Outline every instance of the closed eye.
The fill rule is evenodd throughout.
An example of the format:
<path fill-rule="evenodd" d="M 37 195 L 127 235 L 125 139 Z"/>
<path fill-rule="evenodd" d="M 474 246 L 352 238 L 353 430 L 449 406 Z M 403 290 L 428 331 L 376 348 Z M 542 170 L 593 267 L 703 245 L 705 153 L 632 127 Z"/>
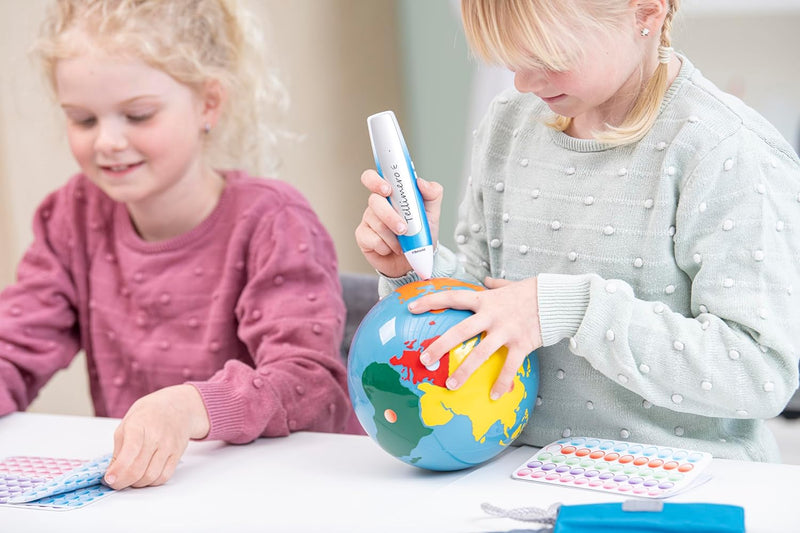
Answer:
<path fill-rule="evenodd" d="M 87 117 L 89 118 L 77 119 L 71 120 L 77 125 L 83 128 L 90 128 L 94 126 L 97 122 L 95 117 Z"/>
<path fill-rule="evenodd" d="M 130 114 L 126 116 L 127 120 L 133 123 L 140 123 L 145 122 L 153 117 L 155 113 L 147 113 L 149 114 L 134 115 Z"/>

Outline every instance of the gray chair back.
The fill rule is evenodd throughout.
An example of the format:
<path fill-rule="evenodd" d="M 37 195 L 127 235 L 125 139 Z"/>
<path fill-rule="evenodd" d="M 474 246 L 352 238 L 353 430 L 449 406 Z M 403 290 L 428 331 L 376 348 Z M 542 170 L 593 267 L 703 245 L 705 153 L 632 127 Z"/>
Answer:
<path fill-rule="evenodd" d="M 339 277 L 342 287 L 344 302 L 347 310 L 343 339 L 340 349 L 343 360 L 346 362 L 353 337 L 359 325 L 364 317 L 379 299 L 378 294 L 378 275 L 372 274 L 340 273 Z"/>

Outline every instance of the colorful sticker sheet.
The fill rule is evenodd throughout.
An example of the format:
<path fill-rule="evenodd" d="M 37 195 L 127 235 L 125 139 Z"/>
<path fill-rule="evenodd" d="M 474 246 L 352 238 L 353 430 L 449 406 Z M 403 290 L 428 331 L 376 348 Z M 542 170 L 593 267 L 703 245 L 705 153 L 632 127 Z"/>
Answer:
<path fill-rule="evenodd" d="M 111 458 L 111 454 L 91 460 L 71 459 L 33 456 L 19 456 L 7 457 L 0 462 L 0 505 L 10 505 L 53 510 L 69 510 L 83 507 L 115 492 L 101 482 Z"/>

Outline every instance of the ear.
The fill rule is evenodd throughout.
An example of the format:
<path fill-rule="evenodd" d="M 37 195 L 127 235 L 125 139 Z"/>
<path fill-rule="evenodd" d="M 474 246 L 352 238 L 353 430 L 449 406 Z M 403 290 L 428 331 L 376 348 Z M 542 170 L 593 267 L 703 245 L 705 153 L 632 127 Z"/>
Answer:
<path fill-rule="evenodd" d="M 669 0 L 632 0 L 631 4 L 633 8 L 636 20 L 638 30 L 648 28 L 650 35 L 659 35 L 669 9 Z"/>
<path fill-rule="evenodd" d="M 212 128 L 216 125 L 218 121 L 227 96 L 226 92 L 219 80 L 211 79 L 202 84 L 199 94 L 201 117 L 204 124 L 209 124 Z"/>

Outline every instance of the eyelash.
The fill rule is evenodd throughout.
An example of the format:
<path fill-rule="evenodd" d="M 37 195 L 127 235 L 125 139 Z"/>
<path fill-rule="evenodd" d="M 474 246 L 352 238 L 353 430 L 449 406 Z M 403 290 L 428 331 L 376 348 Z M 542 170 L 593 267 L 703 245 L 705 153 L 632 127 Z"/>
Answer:
<path fill-rule="evenodd" d="M 126 115 L 126 119 L 130 122 L 135 124 L 145 122 L 154 116 L 151 112 L 150 114 L 138 115 Z M 91 117 L 86 119 L 80 120 L 75 120 L 74 123 L 83 128 L 89 128 L 93 127 L 96 123 L 96 118 Z"/>
<path fill-rule="evenodd" d="M 86 118 L 88 119 L 76 120 L 72 121 L 77 125 L 83 128 L 88 128 L 93 127 L 96 121 L 94 118 Z"/>
<path fill-rule="evenodd" d="M 126 118 L 130 121 L 134 123 L 139 123 L 144 122 L 152 118 L 153 114 L 149 113 L 150 114 L 136 115 L 126 115 L 128 116 Z"/>

